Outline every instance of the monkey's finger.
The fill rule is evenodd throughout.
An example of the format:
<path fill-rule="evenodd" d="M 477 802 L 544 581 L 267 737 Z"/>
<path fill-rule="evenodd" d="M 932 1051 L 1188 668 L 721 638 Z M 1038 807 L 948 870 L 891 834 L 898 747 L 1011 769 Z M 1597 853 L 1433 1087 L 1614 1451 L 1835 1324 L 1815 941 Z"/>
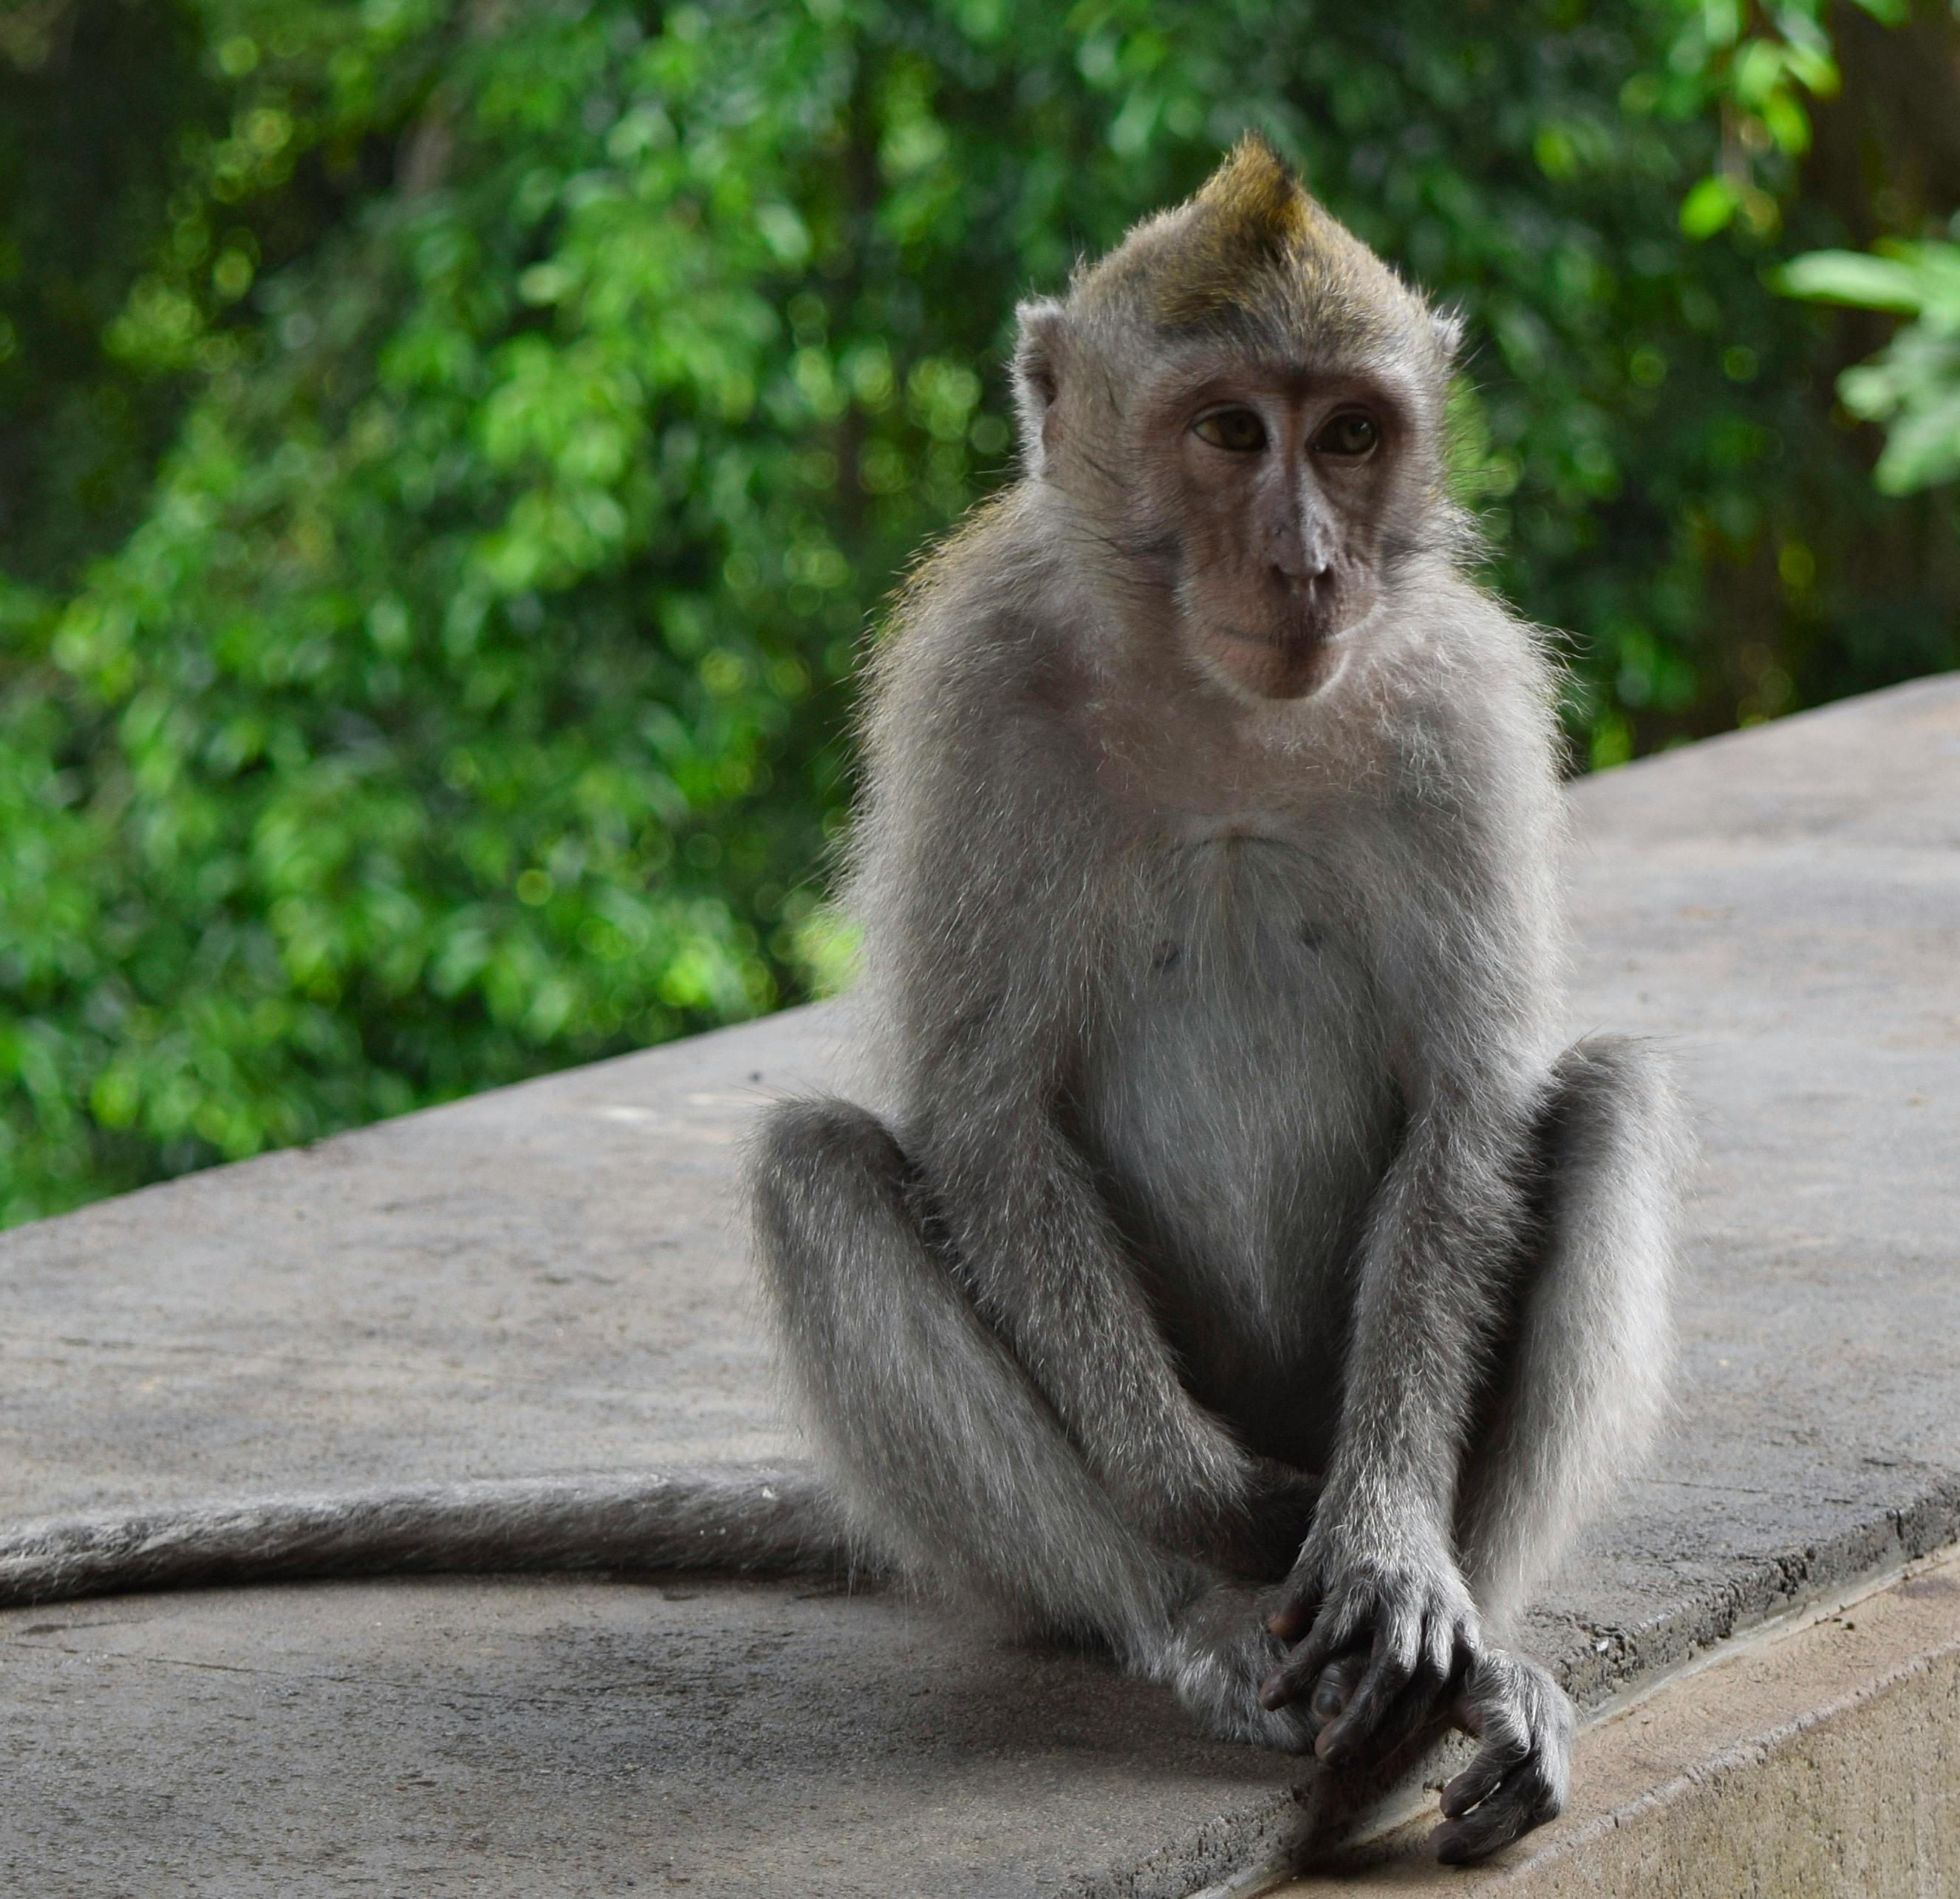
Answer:
<path fill-rule="evenodd" d="M 1351 1602 L 1324 1606 L 1311 1631 L 1261 1689 L 1262 1706 L 1275 1710 L 1306 1693 L 1334 1653 L 1348 1645 L 1360 1623 L 1362 1611 Z"/>
<path fill-rule="evenodd" d="M 1366 1605 L 1351 1595 L 1341 1601 L 1324 1602 L 1306 1637 L 1258 1693 L 1261 1703 L 1269 1709 L 1283 1706 L 1304 1694 L 1316 1674 L 1355 1639 L 1366 1614 Z"/>
<path fill-rule="evenodd" d="M 1351 1767 L 1368 1750 L 1373 1731 L 1412 1679 L 1423 1655 L 1421 1624 L 1414 1617 L 1396 1614 L 1376 1627 L 1369 1666 L 1338 1720 L 1321 1735 L 1315 1746 L 1316 1755 L 1331 1767 Z"/>
<path fill-rule="evenodd" d="M 1467 1817 L 1449 1818 L 1433 1831 L 1430 1841 L 1439 1860 L 1446 1864 L 1468 1864 L 1490 1856 L 1560 1814 L 1563 1803 L 1543 1771 L 1541 1762 L 1533 1759 L 1514 1769 Z"/>
<path fill-rule="evenodd" d="M 1376 1603 L 1371 1592 L 1351 1585 L 1338 1594 L 1322 1598 L 1312 1625 L 1288 1662 L 1309 1678 L 1342 1649 L 1356 1644 L 1376 1611 Z"/>
<path fill-rule="evenodd" d="M 1265 1627 L 1269 1633 L 1282 1642 L 1293 1643 L 1306 1634 L 1312 1626 L 1319 1600 L 1317 1595 L 1304 1595 L 1281 1604 L 1266 1617 Z"/>
<path fill-rule="evenodd" d="M 1445 1785 L 1440 1795 L 1441 1811 L 1450 1819 L 1459 1818 L 1482 1802 L 1527 1757 L 1529 1749 L 1521 1739 L 1515 1742 L 1496 1741 L 1481 1748 L 1468 1767 Z"/>
<path fill-rule="evenodd" d="M 1324 1668 L 1306 1698 L 1303 1722 L 1309 1747 L 1328 1725 L 1338 1719 L 1368 1665 L 1368 1651 L 1358 1648 L 1336 1658 Z"/>
<path fill-rule="evenodd" d="M 1295 1642 L 1309 1632 L 1326 1606 L 1328 1591 L 1316 1569 L 1309 1566 L 1298 1566 L 1281 1583 L 1272 1598 L 1274 1605 L 1267 1618 L 1268 1631 L 1282 1641 Z"/>
<path fill-rule="evenodd" d="M 1345 1770 L 1370 1771 L 1404 1748 L 1420 1733 L 1440 1729 L 1443 1725 L 1442 1691 L 1427 1668 L 1421 1668 L 1398 1697 L 1371 1724 L 1365 1736 L 1341 1743 L 1347 1753 L 1340 1762 L 1328 1761 Z"/>
<path fill-rule="evenodd" d="M 1425 1630 L 1425 1659 L 1452 1688 L 1451 1709 L 1452 1717 L 1462 1691 L 1475 1665 L 1478 1656 L 1478 1639 L 1474 1632 L 1467 1632 L 1449 1622 L 1431 1622 Z"/>
<path fill-rule="evenodd" d="M 1321 1735 L 1316 1744 L 1316 1754 L 1331 1766 L 1348 1769 L 1373 1766 L 1397 1751 L 1421 1727 L 1440 1722 L 1450 1676 L 1449 1665 L 1431 1643 L 1424 1644 L 1398 1688 L 1383 1688 L 1372 1701 L 1363 1700 L 1372 1684 L 1364 1681 L 1338 1722 Z"/>

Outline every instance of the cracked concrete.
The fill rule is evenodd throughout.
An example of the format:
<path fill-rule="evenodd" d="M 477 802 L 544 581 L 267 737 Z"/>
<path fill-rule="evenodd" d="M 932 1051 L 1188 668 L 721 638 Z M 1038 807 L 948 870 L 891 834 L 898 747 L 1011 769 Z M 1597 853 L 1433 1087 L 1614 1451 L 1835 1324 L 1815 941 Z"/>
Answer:
<path fill-rule="evenodd" d="M 0 1878 L 46 1894 L 721 1891 L 787 1895 L 1188 1893 L 1272 1853 L 1298 1833 L 1297 1763 L 1195 1738 L 1166 1697 L 1076 1656 L 1015 1650 L 892 1595 L 689 1582 L 462 1580 L 298 1587 L 17 1611 L 2 1617 Z M 1604 1025 L 1663 1034 L 1679 1048 L 1707 1149 L 1693 1203 L 1682 1416 L 1662 1461 L 1589 1537 L 1531 1617 L 1530 1640 L 1592 1704 L 1808 1597 L 1952 1541 L 1960 1516 L 1960 678 L 1924 682 L 1604 775 L 1576 789 L 1574 1033 Z M 489 1095 L 0 1235 L 8 1515 L 355 1481 L 509 1474 L 781 1452 L 728 1196 L 733 1144 L 757 1102 L 835 1075 L 838 1015 L 810 1011 Z"/>

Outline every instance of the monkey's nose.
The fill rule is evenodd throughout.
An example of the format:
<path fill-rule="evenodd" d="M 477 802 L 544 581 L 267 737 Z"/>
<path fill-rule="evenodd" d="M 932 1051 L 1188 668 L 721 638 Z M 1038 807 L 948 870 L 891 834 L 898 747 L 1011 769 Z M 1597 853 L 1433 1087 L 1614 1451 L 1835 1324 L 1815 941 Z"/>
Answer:
<path fill-rule="evenodd" d="M 1274 533 L 1268 553 L 1274 572 L 1291 588 L 1310 590 L 1325 586 L 1333 575 L 1333 550 L 1325 535 L 1311 527 L 1290 524 Z"/>
<path fill-rule="evenodd" d="M 1274 569 L 1293 586 L 1311 588 L 1324 585 L 1332 578 L 1336 539 L 1332 524 L 1312 503 L 1296 500 L 1269 518 L 1268 556 Z"/>
<path fill-rule="evenodd" d="M 1334 572 L 1331 562 L 1311 559 L 1289 563 L 1276 559 L 1272 564 L 1272 572 L 1282 591 L 1295 601 L 1311 606 L 1320 604 L 1332 588 Z"/>

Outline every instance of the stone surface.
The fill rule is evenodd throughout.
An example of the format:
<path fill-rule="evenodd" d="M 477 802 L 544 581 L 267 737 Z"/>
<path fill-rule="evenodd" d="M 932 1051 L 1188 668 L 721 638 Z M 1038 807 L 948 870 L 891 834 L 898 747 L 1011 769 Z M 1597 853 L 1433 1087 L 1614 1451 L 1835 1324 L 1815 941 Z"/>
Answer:
<path fill-rule="evenodd" d="M 0 1700 L 0 1872 L 42 1892 L 726 1890 L 752 1895 L 1188 1892 L 1268 1853 L 1295 1821 L 1293 1761 L 1197 1741 L 1163 1697 L 1077 1657 L 1019 1652 L 896 1598 L 756 1585 L 460 1581 L 292 1588 L 81 1604 L 0 1615 L 8 1693 Z M 1804 1597 L 1952 1538 L 1960 1509 L 1960 678 L 1926 682 L 1609 773 L 1577 788 L 1573 1026 L 1654 1032 L 1679 1048 L 1707 1149 L 1694 1200 L 1682 1419 L 1661 1462 L 1588 1539 L 1532 1617 L 1532 1641 L 1592 1700 Z M 757 1103 L 835 1075 L 837 1017 L 815 1011 L 588 1069 L 138 1194 L 0 1237 L 8 1515 L 378 1479 L 511 1474 L 780 1451 L 729 1193 L 734 1144 Z"/>

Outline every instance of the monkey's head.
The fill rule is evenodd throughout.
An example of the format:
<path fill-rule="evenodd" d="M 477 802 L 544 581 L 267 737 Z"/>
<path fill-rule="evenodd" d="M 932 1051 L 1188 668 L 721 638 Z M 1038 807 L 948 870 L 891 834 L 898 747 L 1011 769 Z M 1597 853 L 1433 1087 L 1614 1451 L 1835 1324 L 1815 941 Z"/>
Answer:
<path fill-rule="evenodd" d="M 1065 300 L 1039 299 L 1022 306 L 1014 374 L 1029 475 L 1061 498 L 1066 540 L 1128 626 L 1163 627 L 1201 670 L 1236 691 L 1266 699 L 1296 699 L 1319 690 L 1338 674 L 1402 574 L 1423 553 L 1449 547 L 1459 519 L 1444 495 L 1441 430 L 1457 330 L 1316 203 L 1265 140 L 1249 135 L 1192 200 L 1136 226 L 1115 251 L 1077 273 Z"/>

